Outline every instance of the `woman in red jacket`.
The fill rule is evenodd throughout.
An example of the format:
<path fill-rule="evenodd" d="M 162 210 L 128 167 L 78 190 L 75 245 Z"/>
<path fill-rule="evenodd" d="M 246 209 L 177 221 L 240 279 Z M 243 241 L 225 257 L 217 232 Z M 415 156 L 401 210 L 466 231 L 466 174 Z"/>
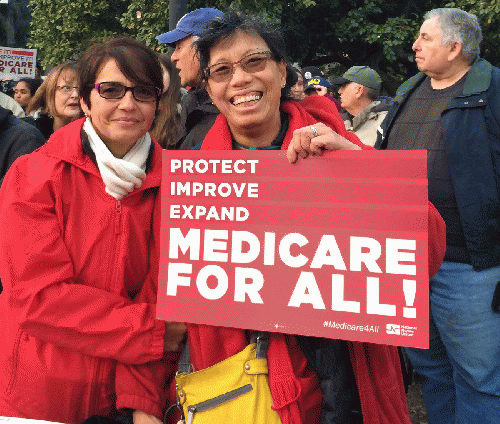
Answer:
<path fill-rule="evenodd" d="M 0 415 L 78 424 L 90 415 L 113 416 L 123 399 L 137 411 L 160 416 L 163 406 L 160 400 L 133 397 L 114 388 L 123 386 L 116 368 L 177 359 L 175 352 L 184 336 L 185 326 L 157 321 L 155 308 L 158 250 L 154 237 L 159 231 L 159 190 L 161 175 L 161 147 L 148 135 L 163 86 L 161 68 L 155 53 L 140 42 L 126 38 L 116 38 L 90 47 L 83 55 L 79 71 L 81 107 L 87 116 L 56 131 L 45 145 L 32 154 L 21 157 L 15 162 L 6 176 L 0 192 L 0 270 L 4 291 L 0 297 Z"/>
<path fill-rule="evenodd" d="M 200 146 L 201 150 L 226 150 L 249 149 L 253 150 L 290 149 L 290 160 L 295 162 L 298 153 L 304 157 L 309 153 L 311 138 L 323 143 L 323 147 L 334 149 L 366 149 L 355 135 L 346 132 L 343 122 L 333 104 L 327 99 L 315 95 L 299 103 L 289 100 L 290 87 L 296 82 L 296 77 L 287 66 L 283 39 L 280 34 L 254 19 L 230 12 L 210 23 L 206 31 L 197 42 L 201 67 L 207 90 L 214 104 L 221 112 Z M 397 351 L 394 347 L 342 342 L 345 348 L 336 361 L 345 361 L 356 377 L 364 423 L 410 423 Z M 295 336 L 271 333 L 267 358 L 269 366 L 269 383 L 274 404 L 282 423 L 319 423 L 322 409 L 322 393 L 317 376 L 305 357 Z M 188 324 L 188 336 L 191 363 L 196 371 L 207 368 L 243 350 L 249 341 L 249 331 L 204 325 Z M 283 379 L 276 365 L 285 362 L 291 363 L 293 371 Z M 335 422 L 351 422 L 350 409 L 355 403 L 344 402 L 346 420 Z M 438 230 L 442 230 L 439 214 L 430 217 Z M 353 397 L 359 395 L 355 385 Z M 430 245 L 441 245 L 439 239 Z"/>

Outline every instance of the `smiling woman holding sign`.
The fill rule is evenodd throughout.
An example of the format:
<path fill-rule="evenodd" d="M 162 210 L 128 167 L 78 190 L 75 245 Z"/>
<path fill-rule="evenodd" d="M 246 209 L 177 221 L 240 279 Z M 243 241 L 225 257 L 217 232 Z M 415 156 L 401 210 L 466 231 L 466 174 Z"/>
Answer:
<path fill-rule="evenodd" d="M 222 112 L 200 146 L 201 150 L 284 150 L 289 149 L 289 158 L 292 162 L 309 154 L 314 139 L 313 149 L 342 149 L 359 150 L 365 148 L 354 135 L 346 132 L 338 112 L 329 100 L 318 96 L 312 96 L 299 103 L 290 100 L 290 88 L 296 81 L 296 75 L 287 65 L 283 39 L 280 33 L 268 27 L 256 19 L 230 12 L 212 22 L 197 43 L 206 88 L 214 104 Z M 364 423 L 409 423 L 408 413 L 397 352 L 393 347 L 334 341 L 302 343 L 296 336 L 271 333 L 267 350 L 268 380 L 272 402 L 262 401 L 267 407 L 260 411 L 264 423 L 319 423 L 322 413 L 324 422 L 354 422 L 356 418 L 350 413 L 359 406 L 356 400 L 360 398 Z M 204 325 L 188 324 L 190 362 L 195 370 L 217 373 L 220 385 L 231 372 L 228 363 L 239 359 L 255 334 L 249 331 Z M 193 423 L 210 420 L 202 400 L 218 403 L 226 395 L 233 392 L 226 389 L 221 392 L 209 389 L 204 378 L 205 374 L 194 373 L 178 379 L 180 400 L 187 420 L 194 418 Z M 320 369 L 316 363 L 309 363 L 300 347 L 321 356 L 319 362 L 327 360 L 331 370 Z M 213 422 L 247 422 L 243 420 L 234 421 L 234 411 L 223 418 L 222 412 Z M 241 397 L 242 411 L 245 406 L 252 398 L 249 393 Z M 350 385 L 354 373 L 360 391 Z M 201 400 L 198 405 L 189 404 L 189 397 Z M 256 395 L 260 399 L 267 399 L 264 391 Z M 248 422 L 258 422 L 249 416 Z M 200 187 L 200 193 L 207 189 Z"/>

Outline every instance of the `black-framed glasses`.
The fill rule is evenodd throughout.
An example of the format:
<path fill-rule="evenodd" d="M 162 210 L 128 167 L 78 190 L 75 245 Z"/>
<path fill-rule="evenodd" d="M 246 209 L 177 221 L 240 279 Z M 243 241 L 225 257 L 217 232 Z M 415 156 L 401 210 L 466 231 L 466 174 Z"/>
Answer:
<path fill-rule="evenodd" d="M 123 98 L 127 91 L 131 91 L 134 99 L 141 102 L 154 102 L 158 100 L 161 95 L 161 89 L 153 86 L 140 85 L 132 87 L 126 86 L 118 82 L 102 82 L 94 84 L 94 87 L 98 93 L 103 98 L 113 100 Z"/>
<path fill-rule="evenodd" d="M 221 62 L 207 67 L 204 72 L 206 79 L 211 79 L 215 82 L 223 82 L 230 79 L 234 72 L 234 67 L 239 64 L 243 70 L 248 73 L 252 73 L 261 71 L 265 69 L 268 60 L 271 59 L 272 53 L 269 51 L 265 51 L 261 52 L 252 53 L 235 62 Z"/>

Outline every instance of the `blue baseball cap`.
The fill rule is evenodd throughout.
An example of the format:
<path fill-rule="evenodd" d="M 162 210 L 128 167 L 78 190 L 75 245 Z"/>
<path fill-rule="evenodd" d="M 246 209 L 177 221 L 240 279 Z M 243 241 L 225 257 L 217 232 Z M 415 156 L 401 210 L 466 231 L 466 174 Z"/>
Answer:
<path fill-rule="evenodd" d="M 214 8 L 200 8 L 184 15 L 179 21 L 175 29 L 157 36 L 158 41 L 162 43 L 171 45 L 182 39 L 192 35 L 201 35 L 205 30 L 210 21 L 223 15 L 224 13 Z"/>
<path fill-rule="evenodd" d="M 315 85 L 319 85 L 330 89 L 331 85 L 326 79 L 321 76 L 318 75 L 308 79 L 307 77 L 305 78 L 306 82 L 305 86 L 305 90 L 312 88 L 314 88 Z"/>

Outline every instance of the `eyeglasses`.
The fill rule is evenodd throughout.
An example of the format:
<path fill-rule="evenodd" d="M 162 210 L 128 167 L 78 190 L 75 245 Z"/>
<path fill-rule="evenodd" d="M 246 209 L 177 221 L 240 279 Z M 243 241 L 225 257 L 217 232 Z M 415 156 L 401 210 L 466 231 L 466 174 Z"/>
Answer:
<path fill-rule="evenodd" d="M 223 82 L 230 79 L 234 72 L 234 67 L 239 64 L 243 70 L 248 73 L 253 73 L 261 71 L 265 69 L 268 60 L 271 59 L 271 51 L 266 51 L 264 52 L 259 52 L 250 54 L 235 62 L 223 62 L 212 65 L 206 68 L 204 72 L 206 79 L 211 79 L 215 82 Z"/>
<path fill-rule="evenodd" d="M 153 86 L 137 85 L 139 86 L 129 87 L 117 82 L 102 82 L 94 85 L 94 87 L 102 98 L 113 100 L 123 98 L 127 91 L 131 91 L 134 99 L 140 102 L 156 102 L 161 95 L 161 89 Z"/>
<path fill-rule="evenodd" d="M 63 86 L 57 86 L 57 88 L 62 94 L 67 95 L 71 95 L 75 89 L 78 95 L 79 89 L 79 87 L 77 86 L 61 85 Z"/>

